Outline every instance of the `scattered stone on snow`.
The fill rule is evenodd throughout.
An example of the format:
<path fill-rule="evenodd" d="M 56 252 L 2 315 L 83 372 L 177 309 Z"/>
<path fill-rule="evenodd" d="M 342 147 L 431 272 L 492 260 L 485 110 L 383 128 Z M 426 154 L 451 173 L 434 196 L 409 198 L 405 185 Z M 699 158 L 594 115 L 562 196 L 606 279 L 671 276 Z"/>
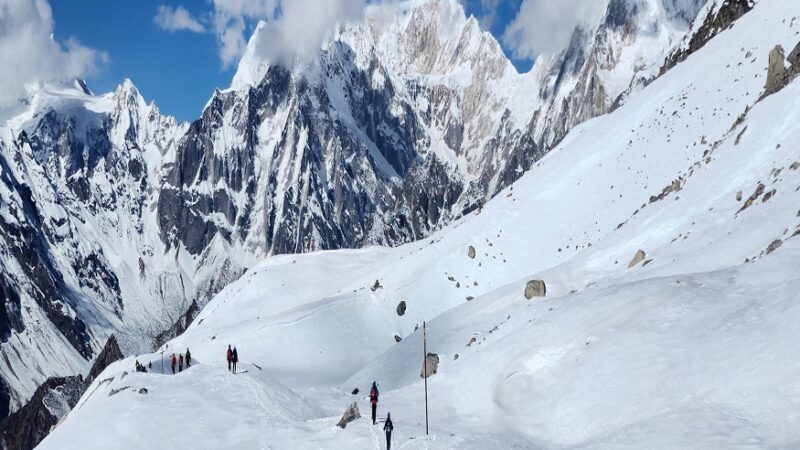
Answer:
<path fill-rule="evenodd" d="M 354 402 L 346 409 L 342 417 L 338 423 L 337 426 L 343 429 L 350 423 L 360 418 L 361 417 L 360 412 L 358 406 L 356 402 Z"/>
<path fill-rule="evenodd" d="M 436 374 L 438 370 L 439 358 L 437 354 L 429 352 L 426 356 L 423 366 L 420 373 L 420 378 L 427 378 L 432 376 Z"/>
<path fill-rule="evenodd" d="M 629 263 L 628 268 L 632 268 L 637 265 L 641 262 L 645 260 L 646 256 L 646 252 L 640 249 L 638 249 L 631 261 Z"/>
<path fill-rule="evenodd" d="M 530 299 L 534 297 L 546 297 L 546 283 L 542 280 L 531 280 L 527 282 L 524 294 L 526 299 Z"/>

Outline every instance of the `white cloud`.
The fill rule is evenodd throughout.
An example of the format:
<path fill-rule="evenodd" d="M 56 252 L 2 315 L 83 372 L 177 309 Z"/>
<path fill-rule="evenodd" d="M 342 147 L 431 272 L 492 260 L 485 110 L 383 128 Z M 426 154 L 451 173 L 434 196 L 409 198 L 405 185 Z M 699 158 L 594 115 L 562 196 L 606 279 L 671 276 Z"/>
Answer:
<path fill-rule="evenodd" d="M 459 0 L 467 11 L 472 11 L 476 18 L 479 22 L 483 30 L 491 30 L 497 22 L 498 16 L 498 8 L 500 4 L 500 0 Z"/>
<path fill-rule="evenodd" d="M 247 34 L 253 30 L 258 21 L 263 20 L 265 25 L 256 43 L 258 55 L 278 64 L 290 65 L 294 60 L 304 60 L 313 55 L 333 29 L 337 22 L 360 18 L 366 5 L 366 0 L 234 0 L 213 0 L 213 26 L 219 42 L 219 54 L 223 67 L 228 67 L 238 61 L 247 46 Z"/>
<path fill-rule="evenodd" d="M 323 2 L 316 0 L 287 0 L 281 3 L 281 15 L 271 21 L 267 21 L 266 25 L 259 35 L 259 40 L 256 44 L 256 51 L 262 58 L 288 67 L 296 61 L 305 62 L 315 55 L 325 40 L 331 35 L 337 23 L 356 20 L 362 17 L 366 4 L 365 0 L 327 0 Z"/>
<path fill-rule="evenodd" d="M 269 19 L 275 16 L 278 6 L 278 0 L 213 0 L 214 9 L 213 16 L 213 27 L 218 39 L 219 47 L 219 54 L 223 67 L 227 68 L 238 61 L 244 51 L 247 42 L 245 34 L 250 27 L 246 24 L 256 22 L 260 19 Z"/>
<path fill-rule="evenodd" d="M 0 60 L 4 66 L 0 71 L 0 112 L 8 113 L 19 105 L 19 100 L 25 97 L 33 87 L 42 83 L 65 81 L 92 74 L 108 58 L 105 53 L 84 46 L 73 39 L 68 39 L 63 45 L 53 38 L 54 25 L 50 6 L 46 0 L 0 0 Z"/>
<path fill-rule="evenodd" d="M 157 9 L 157 13 L 154 19 L 155 23 L 161 28 L 168 31 L 173 32 L 181 30 L 186 30 L 198 33 L 203 33 L 206 31 L 205 27 L 200 21 L 193 17 L 191 13 L 182 6 L 175 8 L 165 5 L 160 5 Z"/>
<path fill-rule="evenodd" d="M 498 19 L 497 14 L 497 10 L 499 6 L 500 0 L 481 0 L 482 13 L 479 19 L 485 29 L 490 29 L 494 26 Z"/>
<path fill-rule="evenodd" d="M 609 0 L 524 0 L 517 15 L 509 24 L 503 35 L 503 42 L 511 51 L 514 58 L 527 59 L 533 59 L 540 54 L 557 52 L 562 50 L 566 47 L 575 28 L 579 23 L 596 19 L 606 8 Z"/>

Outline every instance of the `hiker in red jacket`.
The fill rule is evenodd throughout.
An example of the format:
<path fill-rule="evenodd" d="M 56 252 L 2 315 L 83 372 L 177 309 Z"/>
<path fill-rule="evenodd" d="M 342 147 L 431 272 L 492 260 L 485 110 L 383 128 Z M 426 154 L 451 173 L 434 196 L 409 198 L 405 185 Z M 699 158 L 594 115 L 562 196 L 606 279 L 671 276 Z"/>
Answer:
<path fill-rule="evenodd" d="M 175 355 L 174 352 L 172 356 L 171 363 L 172 373 L 175 374 L 175 369 L 177 362 L 177 360 Z"/>
<path fill-rule="evenodd" d="M 230 344 L 228 347 L 227 354 L 228 370 L 231 371 L 232 364 L 233 358 L 233 354 Z"/>
<path fill-rule="evenodd" d="M 373 382 L 370 392 L 369 396 L 371 405 L 372 413 L 372 417 L 373 425 L 377 424 L 376 423 L 376 412 L 379 394 L 376 382 Z"/>

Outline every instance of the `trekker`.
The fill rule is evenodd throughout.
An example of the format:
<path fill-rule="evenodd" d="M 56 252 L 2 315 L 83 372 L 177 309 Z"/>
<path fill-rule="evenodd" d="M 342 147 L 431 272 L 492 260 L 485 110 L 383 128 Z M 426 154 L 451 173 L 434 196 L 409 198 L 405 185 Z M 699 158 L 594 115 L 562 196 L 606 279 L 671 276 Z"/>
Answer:
<path fill-rule="evenodd" d="M 175 370 L 177 362 L 177 360 L 175 355 L 173 352 L 171 362 L 172 373 L 175 374 Z"/>
<path fill-rule="evenodd" d="M 393 428 L 393 425 L 391 419 L 390 413 L 387 413 L 387 417 L 385 422 L 384 429 L 386 436 L 387 450 L 390 450 L 391 444 L 391 436 Z"/>
<path fill-rule="evenodd" d="M 373 381 L 369 396 L 371 405 L 372 413 L 372 417 L 373 425 L 377 424 L 376 423 L 376 414 L 379 392 L 375 381 Z"/>
<path fill-rule="evenodd" d="M 184 359 L 183 354 L 179 354 L 179 372 L 182 372 L 183 367 L 183 363 Z"/>
<path fill-rule="evenodd" d="M 233 365 L 233 372 L 235 375 L 237 364 L 239 359 L 237 350 L 235 346 L 234 345 L 232 357 Z"/>
<path fill-rule="evenodd" d="M 148 365 L 148 369 L 151 370 L 152 370 L 152 361 L 149 361 Z"/>
<path fill-rule="evenodd" d="M 228 347 L 227 354 L 228 370 L 231 371 L 232 367 L 233 358 L 233 354 L 230 344 Z"/>
<path fill-rule="evenodd" d="M 191 354 L 188 348 L 187 347 L 186 354 L 186 364 L 187 370 L 191 365 Z"/>

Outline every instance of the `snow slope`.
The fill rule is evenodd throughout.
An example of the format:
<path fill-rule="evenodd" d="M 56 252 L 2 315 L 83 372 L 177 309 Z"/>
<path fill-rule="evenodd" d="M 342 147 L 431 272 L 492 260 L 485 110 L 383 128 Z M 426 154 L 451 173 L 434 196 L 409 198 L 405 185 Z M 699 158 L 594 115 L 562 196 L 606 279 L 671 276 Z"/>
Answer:
<path fill-rule="evenodd" d="M 391 410 L 395 426 L 394 448 L 783 448 L 799 446 L 800 373 L 792 343 L 800 336 L 800 270 L 800 125 L 800 81 L 761 101 L 769 49 L 778 44 L 792 48 L 798 39 L 800 5 L 778 0 L 762 0 L 749 14 L 611 114 L 581 125 L 527 174 L 484 207 L 428 239 L 393 249 L 372 248 L 267 258 L 215 297 L 186 332 L 165 346 L 167 354 L 190 347 L 198 364 L 176 376 L 159 375 L 158 354 L 138 356 L 156 362 L 154 373 L 122 375 L 133 367 L 132 357 L 107 368 L 77 406 L 39 448 L 151 448 L 166 444 L 196 448 L 384 448 L 380 429 L 361 418 L 343 430 L 335 426 L 346 406 L 355 400 L 367 416 L 366 388 L 375 379 L 381 386 L 380 416 Z M 431 435 L 424 435 L 421 332 L 415 327 L 428 319 L 428 350 L 440 355 L 439 373 L 429 379 Z M 525 281 L 542 278 L 548 286 L 546 299 L 524 300 Z M 237 346 L 241 356 L 240 375 L 226 374 L 224 352 L 229 343 Z M 629 268 L 628 263 L 639 248 L 646 252 L 646 259 Z M 397 316 L 396 305 L 403 299 L 408 305 L 405 315 Z"/>
<path fill-rule="evenodd" d="M 361 22 L 339 24 L 329 41 L 302 67 L 283 67 L 262 59 L 263 26 L 254 33 L 230 89 L 215 92 L 199 119 L 189 125 L 161 115 L 154 103 L 147 104 L 129 79 L 110 94 L 94 95 L 82 84 L 42 87 L 26 101 L 27 111 L 0 126 L 0 295 L 7 314 L 0 313 L 0 417 L 19 408 L 48 376 L 82 374 L 110 334 L 115 333 L 125 354 L 144 351 L 183 330 L 212 295 L 268 255 L 373 245 L 395 245 L 423 238 L 480 205 L 519 178 L 576 124 L 615 108 L 626 96 L 651 80 L 671 46 L 685 34 L 701 0 L 612 0 L 596 24 L 579 26 L 567 50 L 538 60 L 531 74 L 518 74 L 491 33 L 483 31 L 458 0 L 416 0 L 369 5 Z"/>

